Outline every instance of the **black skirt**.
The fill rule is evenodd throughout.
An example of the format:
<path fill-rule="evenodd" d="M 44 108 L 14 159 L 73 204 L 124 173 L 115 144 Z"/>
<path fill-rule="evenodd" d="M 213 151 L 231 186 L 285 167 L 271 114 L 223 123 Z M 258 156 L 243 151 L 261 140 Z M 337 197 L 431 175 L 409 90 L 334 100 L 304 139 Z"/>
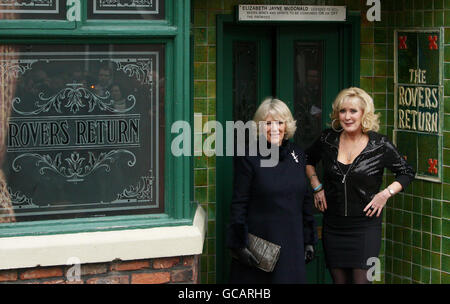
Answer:
<path fill-rule="evenodd" d="M 378 258 L 381 246 L 382 214 L 379 218 L 357 217 L 328 216 L 324 215 L 322 238 L 327 268 L 346 268 L 367 269 L 373 266 L 373 261 L 368 260 L 374 257 Z"/>

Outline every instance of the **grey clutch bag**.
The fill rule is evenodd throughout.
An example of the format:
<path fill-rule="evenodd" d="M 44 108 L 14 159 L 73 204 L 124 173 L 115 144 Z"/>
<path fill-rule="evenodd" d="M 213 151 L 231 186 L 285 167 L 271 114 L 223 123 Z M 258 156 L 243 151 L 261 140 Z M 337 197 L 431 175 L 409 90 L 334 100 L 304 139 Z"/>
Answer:
<path fill-rule="evenodd" d="M 256 267 L 266 272 L 272 272 L 279 258 L 281 246 L 275 244 L 266 240 L 249 233 L 248 236 L 249 243 L 248 244 L 248 248 L 256 258 L 260 262 Z"/>

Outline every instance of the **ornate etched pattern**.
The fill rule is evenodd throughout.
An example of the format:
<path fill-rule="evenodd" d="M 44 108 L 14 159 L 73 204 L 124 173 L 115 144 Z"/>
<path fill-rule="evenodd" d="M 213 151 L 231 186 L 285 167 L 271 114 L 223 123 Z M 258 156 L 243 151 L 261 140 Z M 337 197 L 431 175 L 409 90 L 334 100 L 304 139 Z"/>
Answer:
<path fill-rule="evenodd" d="M 32 198 L 28 198 L 27 196 L 23 194 L 19 191 L 14 192 L 10 187 L 8 187 L 8 191 L 10 194 L 12 204 L 14 208 L 18 208 L 22 209 L 27 208 L 37 208 L 40 206 L 35 205 L 33 202 Z"/>
<path fill-rule="evenodd" d="M 39 60 L 10 60 L 12 61 L 8 61 L 2 62 L 0 64 L 0 76 L 8 78 L 13 77 L 16 79 L 25 74 L 26 70 L 31 70 L 31 65 Z"/>
<path fill-rule="evenodd" d="M 153 63 L 151 59 L 112 59 L 113 62 L 116 63 L 118 71 L 122 71 L 130 77 L 134 77 L 143 84 L 151 84 L 153 76 L 153 69 L 152 65 Z"/>
<path fill-rule="evenodd" d="M 11 114 L 4 129 L 8 131 L 4 144 L 8 158 L 7 167 L 11 177 L 3 199 L 0 194 L 0 207 L 7 206 L 8 210 L 0 208 L 0 223 L 9 216 L 6 212 L 22 219 L 31 220 L 42 217 L 46 219 L 60 218 L 60 213 L 68 218 L 84 216 L 117 214 L 123 210 L 130 214 L 147 212 L 160 207 L 157 176 L 152 176 L 151 170 L 158 170 L 158 155 L 151 154 L 157 144 L 159 95 L 158 76 L 160 47 L 149 46 L 137 49 L 132 45 L 85 47 L 77 44 L 71 50 L 31 45 L 33 50 L 21 46 L 15 51 L 17 58 L 9 55 L 0 60 L 0 78 L 8 82 L 17 82 L 17 91 L 10 95 L 8 102 Z M 110 78 L 100 75 L 100 69 L 107 67 Z M 142 123 L 141 117 L 153 112 L 157 114 Z M 48 190 L 54 183 L 59 191 L 55 194 Z M 139 10 L 126 7 L 118 10 L 130 10 L 132 15 Z"/>
<path fill-rule="evenodd" d="M 49 7 L 53 6 L 53 4 L 54 0 L 29 0 L 23 1 L 25 0 L 20 1 L 16 0 L 0 0 L 0 7 L 6 6 L 23 7 Z"/>
<path fill-rule="evenodd" d="M 8 186 L 7 186 L 5 177 L 2 170 L 0 170 L 0 223 L 5 223 L 14 222 L 16 221 L 14 213 L 14 209 L 12 205 L 11 199 L 11 195 Z"/>
<path fill-rule="evenodd" d="M 164 1 L 160 0 L 93 0 L 88 2 L 88 19 L 155 19 L 164 19 Z"/>
<path fill-rule="evenodd" d="M 59 14 L 56 19 L 63 19 L 64 15 L 60 13 L 65 9 L 65 5 L 64 5 L 66 1 L 62 0 L 0 0 L 0 12 L 4 12 L 16 14 L 28 14 L 28 17 L 37 18 L 43 17 L 44 18 L 54 18 L 56 14 Z"/>
<path fill-rule="evenodd" d="M 153 0 L 100 0 L 98 4 L 100 9 L 101 8 L 108 8 L 115 7 L 119 8 L 123 7 L 140 8 L 145 8 L 152 7 L 153 5 Z"/>
<path fill-rule="evenodd" d="M 97 157 L 91 152 L 88 152 L 89 157 L 87 162 L 85 165 L 86 158 L 80 156 L 78 152 L 72 152 L 70 156 L 64 159 L 67 162 L 68 166 L 63 166 L 62 153 L 58 153 L 54 159 L 48 154 L 44 155 L 33 153 L 25 153 L 18 156 L 12 161 L 12 167 L 15 172 L 19 172 L 21 170 L 21 166 L 17 163 L 21 158 L 30 157 L 38 159 L 35 165 L 38 167 L 42 166 L 39 171 L 40 175 L 44 175 L 46 170 L 54 172 L 66 178 L 68 182 L 79 182 L 84 180 L 83 178 L 89 175 L 100 168 L 105 168 L 105 172 L 110 172 L 111 168 L 106 162 L 114 162 L 114 156 L 118 154 L 123 153 L 131 155 L 132 159 L 127 163 L 129 167 L 133 167 L 136 162 L 136 156 L 130 151 L 123 149 L 112 150 L 107 153 L 103 152 Z"/>
<path fill-rule="evenodd" d="M 92 112 L 97 105 L 100 110 L 116 113 L 124 113 L 130 111 L 135 106 L 136 100 L 135 96 L 130 95 L 126 98 L 133 104 L 131 106 L 122 110 L 114 108 L 113 104 L 113 100 L 109 99 L 110 94 L 106 91 L 105 96 L 99 96 L 85 88 L 82 84 L 66 84 L 67 88 L 61 90 L 56 94 L 50 97 L 46 98 L 43 92 L 39 93 L 39 99 L 41 100 L 35 102 L 36 110 L 29 112 L 22 111 L 16 108 L 16 104 L 20 103 L 21 99 L 17 97 L 13 99 L 12 106 L 15 112 L 22 115 L 36 115 L 42 112 L 47 112 L 54 108 L 58 113 L 62 113 L 61 109 L 61 105 L 65 100 L 66 104 L 63 106 L 67 108 L 73 113 L 77 113 L 80 109 L 85 107 L 84 101 L 88 102 L 89 110 L 87 111 Z"/>
<path fill-rule="evenodd" d="M 152 192 L 153 182 L 154 176 L 153 178 L 151 170 L 148 175 L 141 177 L 141 181 L 138 182 L 136 186 L 131 185 L 128 189 L 126 189 L 121 193 L 117 195 L 117 200 L 130 200 L 134 199 L 141 200 L 152 200 Z"/>

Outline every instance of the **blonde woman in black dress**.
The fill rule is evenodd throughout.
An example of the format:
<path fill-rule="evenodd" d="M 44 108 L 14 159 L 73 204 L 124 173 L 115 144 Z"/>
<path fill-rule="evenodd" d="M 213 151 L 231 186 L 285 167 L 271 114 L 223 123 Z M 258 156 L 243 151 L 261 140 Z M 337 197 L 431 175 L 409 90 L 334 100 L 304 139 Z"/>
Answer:
<path fill-rule="evenodd" d="M 319 139 L 306 151 L 308 159 L 306 169 L 307 175 L 314 190 L 314 205 L 324 213 L 323 224 L 323 242 L 326 263 L 332 276 L 334 283 L 369 283 L 371 278 L 366 272 L 372 265 L 371 261 L 379 255 L 381 240 L 382 211 L 389 198 L 401 191 L 414 179 L 415 172 L 387 137 L 376 132 L 379 128 L 378 116 L 374 112 L 373 100 L 364 90 L 357 88 L 349 88 L 340 92 L 333 105 L 332 120 L 332 128 L 324 130 Z M 395 181 L 380 191 L 385 167 L 395 174 Z M 324 171 L 322 183 L 318 178 L 315 168 L 319 161 L 322 161 Z"/>

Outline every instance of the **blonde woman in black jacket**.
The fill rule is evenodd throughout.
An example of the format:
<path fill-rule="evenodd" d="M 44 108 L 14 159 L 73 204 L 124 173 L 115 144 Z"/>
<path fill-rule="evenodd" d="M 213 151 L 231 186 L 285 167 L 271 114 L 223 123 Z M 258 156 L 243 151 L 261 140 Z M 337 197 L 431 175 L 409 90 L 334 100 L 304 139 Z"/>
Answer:
<path fill-rule="evenodd" d="M 349 88 L 340 92 L 333 105 L 332 120 L 332 128 L 324 131 L 321 136 L 306 152 L 308 157 L 306 171 L 314 192 L 314 205 L 324 213 L 323 224 L 323 243 L 326 262 L 335 283 L 369 283 L 371 278 L 366 272 L 372 265 L 372 258 L 378 258 L 381 244 L 382 211 L 389 198 L 406 188 L 414 178 L 415 172 L 385 135 L 377 134 L 379 127 L 378 117 L 374 112 L 373 100 L 364 90 L 357 88 Z M 380 191 L 385 167 L 395 174 L 395 181 Z M 315 166 L 322 160 L 324 171 L 322 184 L 316 173 Z"/>

